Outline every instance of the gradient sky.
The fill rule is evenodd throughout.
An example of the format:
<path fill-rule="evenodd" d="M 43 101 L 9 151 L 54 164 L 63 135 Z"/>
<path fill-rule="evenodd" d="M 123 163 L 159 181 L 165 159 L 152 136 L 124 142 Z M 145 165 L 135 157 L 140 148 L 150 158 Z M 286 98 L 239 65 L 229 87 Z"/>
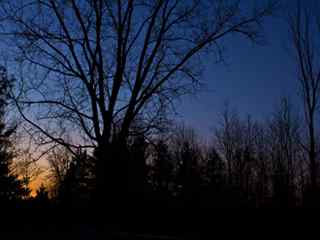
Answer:
<path fill-rule="evenodd" d="M 288 48 L 289 44 L 289 31 L 283 17 L 280 16 L 267 20 L 264 29 L 266 39 L 266 43 L 262 45 L 255 45 L 250 42 L 243 39 L 229 40 L 225 43 L 226 47 L 226 64 L 215 64 L 213 58 L 207 56 L 205 70 L 202 79 L 207 86 L 195 96 L 186 96 L 179 102 L 178 115 L 178 119 L 184 122 L 188 125 L 196 128 L 202 136 L 209 137 L 221 111 L 226 101 L 242 115 L 250 114 L 254 119 L 265 119 L 273 111 L 275 104 L 279 102 L 281 96 L 288 96 L 294 105 L 298 106 L 302 103 L 299 94 L 299 84 L 296 77 L 296 72 L 294 64 Z M 281 1 L 286 5 L 289 1 Z M 292 7 L 289 2 L 288 9 Z"/>
<path fill-rule="evenodd" d="M 235 38 L 229 38 L 224 42 L 225 52 L 225 64 L 216 64 L 213 57 L 207 56 L 203 59 L 205 70 L 201 80 L 207 86 L 195 95 L 183 97 L 177 104 L 177 120 L 182 121 L 198 130 L 199 134 L 205 138 L 212 136 L 212 130 L 216 125 L 218 120 L 219 114 L 224 106 L 224 102 L 228 101 L 232 107 L 237 109 L 241 116 L 249 114 L 255 119 L 259 120 L 268 118 L 272 112 L 282 96 L 288 96 L 296 106 L 301 105 L 301 100 L 298 95 L 298 84 L 295 67 L 289 52 L 288 47 L 290 43 L 288 33 L 288 28 L 283 16 L 279 16 L 272 18 L 268 18 L 264 25 L 265 44 L 261 45 L 253 44 L 246 39 L 237 37 Z M 281 0 L 282 5 L 286 10 L 292 8 L 293 0 Z M 35 189 L 43 180 L 39 180 L 32 188 Z M 306 0 L 304 4 L 308 4 L 314 0 Z"/>

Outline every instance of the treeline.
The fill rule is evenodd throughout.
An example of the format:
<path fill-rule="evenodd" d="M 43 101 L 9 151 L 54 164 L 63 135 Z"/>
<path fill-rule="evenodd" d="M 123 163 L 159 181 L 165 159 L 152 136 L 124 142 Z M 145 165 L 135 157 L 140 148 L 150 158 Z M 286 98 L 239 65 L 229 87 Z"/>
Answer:
<path fill-rule="evenodd" d="M 209 143 L 204 142 L 197 134 L 195 130 L 180 124 L 169 132 L 154 136 L 136 136 L 129 138 L 125 148 L 122 144 L 122 148 L 112 157 L 122 163 L 121 170 L 114 175 L 112 183 L 112 189 L 105 189 L 105 195 L 118 194 L 117 202 L 125 207 L 130 206 L 184 208 L 224 208 L 251 207 L 255 208 L 274 207 L 317 207 L 318 192 L 310 189 L 310 169 L 308 163 L 308 153 L 305 148 L 304 127 L 287 99 L 283 99 L 272 115 L 265 121 L 255 121 L 249 116 L 241 119 L 239 114 L 227 107 L 222 112 L 220 120 Z M 81 151 L 75 156 L 71 157 L 61 149 L 50 156 L 49 160 L 54 178 L 54 185 L 52 193 L 53 198 L 57 203 L 70 207 L 78 207 L 89 206 L 94 203 L 96 194 L 95 165 L 96 160 L 95 153 L 91 154 Z M 104 156 L 107 165 L 110 160 L 110 156 Z"/>
<path fill-rule="evenodd" d="M 220 121 L 212 133 L 212 137 L 207 143 L 199 137 L 194 129 L 182 125 L 178 125 L 167 132 L 152 136 L 133 136 L 129 138 L 126 146 L 121 145 L 116 153 L 112 155 L 115 160 L 122 163 L 121 172 L 114 173 L 114 179 L 111 183 L 113 189 L 105 189 L 106 196 L 117 194 L 117 204 L 121 207 L 160 207 L 179 209 L 243 208 L 286 207 L 318 207 L 319 191 L 310 190 L 310 168 L 308 164 L 308 153 L 305 148 L 304 127 L 287 99 L 283 99 L 267 121 L 255 121 L 249 116 L 243 118 L 236 112 L 226 106 L 220 117 Z M 2 123 L 1 128 L 1 152 L 0 156 L 1 166 L 0 178 L 1 190 L 1 202 L 14 203 L 30 206 L 54 206 L 72 208 L 95 206 L 98 201 L 96 171 L 97 156 L 95 152 L 89 153 L 79 150 L 76 155 L 71 155 L 67 150 L 61 147 L 53 150 L 48 157 L 51 174 L 50 187 L 40 187 L 35 198 L 31 197 L 27 179 L 22 178 L 15 174 L 12 168 L 13 152 L 10 146 L 10 137 L 15 128 L 6 128 Z M 111 156 L 104 156 L 104 161 L 108 164 Z"/>
<path fill-rule="evenodd" d="M 284 98 L 266 121 L 256 121 L 250 116 L 241 118 L 240 114 L 226 106 L 220 115 L 220 121 L 218 122 L 210 140 L 206 142 L 199 137 L 194 129 L 179 124 L 156 134 L 130 136 L 125 143 L 119 144 L 115 139 L 106 155 L 99 155 L 97 151 L 87 152 L 80 150 L 73 155 L 66 149 L 61 146 L 53 149 L 47 158 L 51 172 L 50 187 L 40 187 L 35 198 L 30 197 L 29 178 L 18 174 L 13 163 L 13 159 L 19 159 L 11 141 L 17 126 L 6 124 L 6 107 L 10 98 L 10 89 L 14 80 L 9 77 L 5 68 L 1 68 L 0 117 L 0 200 L 2 206 L 13 204 L 32 206 L 88 207 L 105 205 L 130 208 L 143 207 L 165 207 L 180 209 L 251 207 L 255 208 L 272 207 L 317 207 L 319 198 L 318 179 L 318 158 L 316 164 L 310 165 L 309 137 L 306 128 L 288 99 Z M 96 176 L 100 170 L 104 173 L 103 181 L 107 183 L 102 191 L 106 198 L 102 198 L 98 188 L 99 180 Z M 97 163 L 100 159 L 105 165 L 106 169 L 99 169 Z M 314 172 L 316 172 L 316 188 L 312 184 Z"/>

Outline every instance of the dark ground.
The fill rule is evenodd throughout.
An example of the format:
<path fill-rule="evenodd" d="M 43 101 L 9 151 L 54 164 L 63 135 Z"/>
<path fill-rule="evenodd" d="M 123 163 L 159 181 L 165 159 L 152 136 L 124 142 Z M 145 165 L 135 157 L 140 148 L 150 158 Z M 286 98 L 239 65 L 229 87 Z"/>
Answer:
<path fill-rule="evenodd" d="M 243 209 L 221 209 L 202 211 L 171 210 L 169 209 L 150 212 L 146 212 L 139 209 L 130 212 L 104 213 L 91 209 L 69 209 L 65 210 L 59 209 L 41 209 L 25 210 L 17 209 L 9 211 L 6 209 L 0 217 L 6 221 L 1 221 L 0 230 L 0 239 L 50 239 L 61 240 L 59 239 L 85 240 L 108 239 L 112 240 L 131 239 L 151 240 L 218 239 L 282 239 L 288 239 L 288 236 L 295 235 L 296 230 L 303 232 L 302 237 L 297 239 L 312 239 L 309 235 L 311 229 L 315 230 L 319 229 L 319 214 L 312 210 L 274 210 L 267 209 L 263 210 Z M 305 215 L 305 213 L 315 215 L 315 220 Z M 9 237 L 4 238 L 3 235 L 8 235 Z"/>

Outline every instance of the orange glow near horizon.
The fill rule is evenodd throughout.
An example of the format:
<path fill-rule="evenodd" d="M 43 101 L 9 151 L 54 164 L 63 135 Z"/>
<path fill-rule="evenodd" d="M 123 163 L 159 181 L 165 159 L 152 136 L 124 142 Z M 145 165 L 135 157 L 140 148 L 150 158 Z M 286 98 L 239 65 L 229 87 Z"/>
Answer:
<path fill-rule="evenodd" d="M 29 187 L 31 191 L 30 195 L 33 197 L 35 197 L 37 195 L 36 192 L 38 190 L 42 183 L 43 182 L 37 179 L 34 181 L 32 181 L 29 185 Z"/>

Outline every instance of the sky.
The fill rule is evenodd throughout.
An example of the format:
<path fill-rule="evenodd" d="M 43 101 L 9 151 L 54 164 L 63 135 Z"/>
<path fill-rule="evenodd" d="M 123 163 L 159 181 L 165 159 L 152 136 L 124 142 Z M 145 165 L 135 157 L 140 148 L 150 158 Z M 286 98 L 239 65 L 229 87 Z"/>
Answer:
<path fill-rule="evenodd" d="M 218 121 L 219 115 L 226 101 L 230 103 L 231 107 L 237 109 L 241 116 L 249 114 L 255 119 L 260 120 L 266 120 L 274 110 L 275 106 L 283 96 L 288 96 L 294 105 L 298 106 L 301 105 L 301 99 L 298 94 L 298 88 L 299 84 L 296 75 L 295 65 L 289 52 L 288 47 L 290 43 L 289 39 L 288 28 L 283 16 L 278 16 L 265 20 L 264 29 L 265 44 L 256 45 L 244 38 L 228 38 L 224 43 L 225 50 L 224 57 L 225 62 L 217 64 L 213 56 L 205 55 L 201 61 L 205 63 L 203 75 L 201 81 L 205 84 L 204 88 L 194 95 L 185 96 L 177 101 L 177 120 L 182 121 L 186 124 L 196 129 L 203 138 L 209 139 L 213 134 L 213 128 L 217 125 Z M 282 6 L 286 6 L 289 11 L 294 0 L 281 0 Z M 37 188 L 41 182 L 41 179 L 30 186 L 33 190 Z M 306 0 L 306 4 L 314 0 Z"/>
<path fill-rule="evenodd" d="M 205 138 L 210 137 L 212 131 L 216 124 L 220 113 L 226 101 L 242 115 L 250 114 L 255 120 L 267 119 L 282 96 L 288 96 L 294 105 L 298 106 L 302 104 L 299 95 L 299 83 L 297 79 L 295 65 L 288 49 L 289 43 L 289 32 L 284 18 L 280 16 L 268 19 L 265 23 L 264 28 L 265 43 L 261 45 L 257 45 L 250 42 L 243 38 L 229 39 L 225 43 L 226 48 L 224 64 L 216 64 L 213 58 L 208 55 L 205 59 L 205 70 L 201 80 L 207 85 L 194 96 L 185 96 L 179 101 L 179 105 L 177 118 L 186 124 L 196 129 Z"/>

